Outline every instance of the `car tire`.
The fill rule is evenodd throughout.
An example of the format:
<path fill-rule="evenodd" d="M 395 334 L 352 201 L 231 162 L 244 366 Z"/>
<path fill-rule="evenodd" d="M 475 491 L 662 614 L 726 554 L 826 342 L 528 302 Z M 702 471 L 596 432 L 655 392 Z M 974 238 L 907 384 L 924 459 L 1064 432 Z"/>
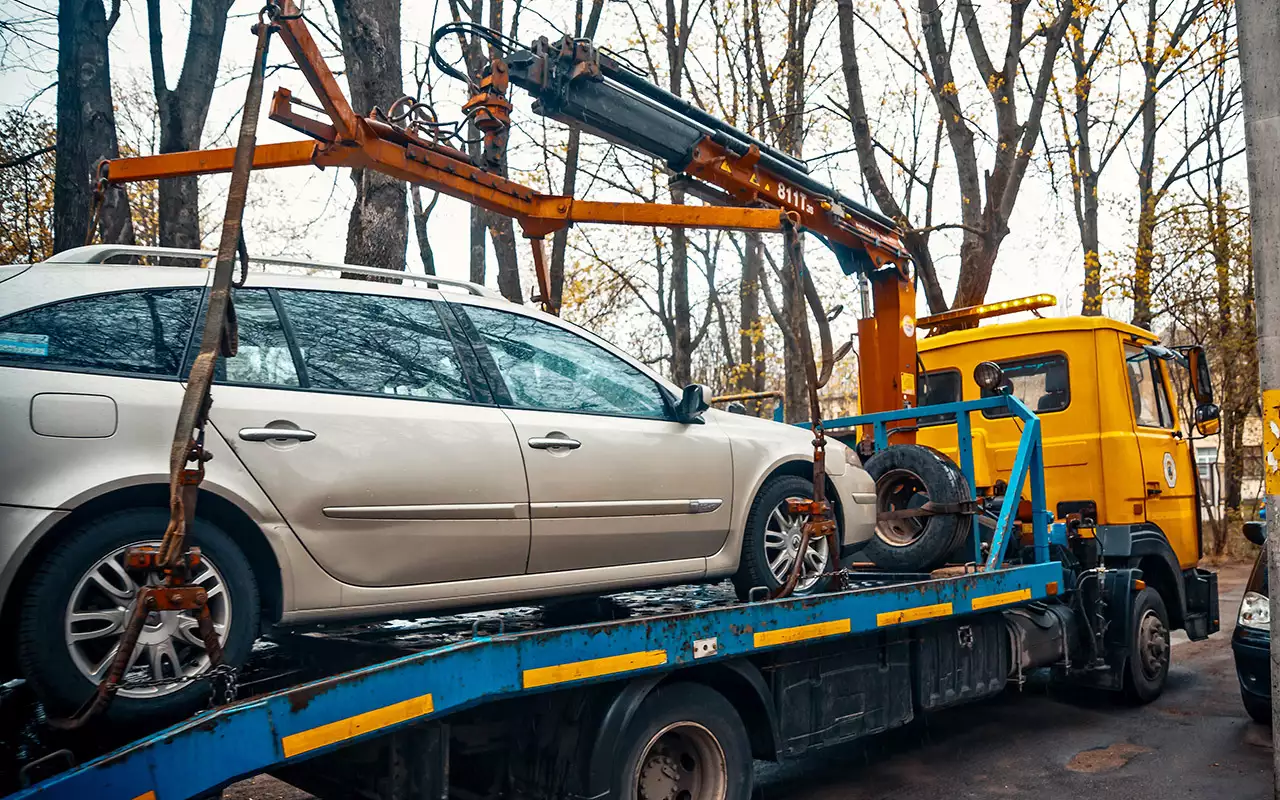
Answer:
<path fill-rule="evenodd" d="M 971 499 L 967 481 L 959 468 L 943 455 L 928 447 L 908 444 L 891 446 L 877 453 L 865 462 L 865 469 L 876 482 L 877 512 L 909 509 L 930 501 L 939 504 L 959 503 Z M 958 514 L 937 514 L 929 516 L 877 522 L 876 531 L 861 554 L 882 569 L 893 572 L 928 572 L 946 563 L 948 556 L 969 536 L 968 516 Z"/>
<path fill-rule="evenodd" d="M 1125 672 L 1124 697 L 1130 704 L 1141 705 L 1154 701 L 1163 691 L 1169 670 L 1171 654 L 1168 613 L 1162 597 L 1152 587 L 1145 587 L 1135 595 L 1132 608 L 1130 654 Z"/>
<path fill-rule="evenodd" d="M 625 800 L 639 800 L 646 797 L 678 797 L 692 800 L 750 800 L 753 780 L 753 759 L 744 724 L 732 704 L 715 690 L 697 683 L 682 682 L 661 686 L 645 699 L 625 728 L 615 763 L 617 770 L 613 778 L 610 796 Z"/>
<path fill-rule="evenodd" d="M 1256 722 L 1271 727 L 1273 719 L 1271 705 L 1269 699 L 1259 697 L 1241 689 L 1241 695 L 1243 706 L 1250 717 Z"/>
<path fill-rule="evenodd" d="M 106 663 L 99 655 L 111 652 L 128 615 L 131 578 L 111 564 L 122 563 L 124 547 L 145 543 L 159 543 L 170 517 L 164 508 L 138 508 L 116 512 L 81 525 L 48 554 L 28 585 L 19 630 L 19 655 L 25 675 L 49 712 L 57 716 L 71 715 L 94 693 L 97 681 L 90 677 L 90 665 Z M 202 568 L 195 577 L 210 590 L 209 609 L 225 628 L 223 639 L 224 663 L 239 667 L 247 658 L 258 632 L 260 612 L 259 591 L 248 560 L 231 537 L 211 521 L 197 518 L 188 533 L 187 544 L 202 549 Z M 194 616 L 185 612 L 156 612 L 139 639 L 138 662 L 130 678 L 145 670 L 148 677 L 154 677 L 153 665 L 158 664 L 162 677 L 172 678 L 185 669 L 196 675 L 209 668 L 201 662 L 203 650 L 193 644 Z M 210 690 L 207 680 L 119 691 L 107 711 L 106 720 L 116 723 L 166 722 L 186 716 L 206 703 Z"/>
<path fill-rule="evenodd" d="M 746 522 L 739 568 L 732 579 L 738 596 L 743 601 L 750 599 L 753 590 L 762 587 L 771 593 L 783 585 L 787 572 L 782 568 L 780 579 L 770 565 L 791 542 L 793 551 L 799 530 L 789 523 L 801 521 L 783 512 L 781 521 L 773 514 L 784 507 L 787 499 L 793 497 L 812 498 L 813 483 L 809 478 L 793 475 L 777 475 L 765 481 L 754 500 Z M 830 584 L 830 578 L 825 575 L 838 569 L 839 553 L 828 553 L 826 541 L 810 544 L 810 551 L 825 555 L 817 579 L 806 584 L 804 573 L 793 594 L 802 595 L 823 591 Z M 794 557 L 784 557 L 786 570 L 794 561 Z"/>

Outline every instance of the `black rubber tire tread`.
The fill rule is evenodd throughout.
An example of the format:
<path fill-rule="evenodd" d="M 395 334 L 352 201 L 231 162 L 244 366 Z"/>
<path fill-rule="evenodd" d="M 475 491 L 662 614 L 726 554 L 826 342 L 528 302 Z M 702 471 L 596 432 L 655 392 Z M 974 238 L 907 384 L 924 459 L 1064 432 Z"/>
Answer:
<path fill-rule="evenodd" d="M 1241 693 L 1242 703 L 1249 716 L 1257 723 L 1268 726 L 1272 726 L 1272 709 L 1269 700 L 1261 698 L 1246 692 L 1242 688 Z"/>
<path fill-rule="evenodd" d="M 629 785 L 639 761 L 643 756 L 642 750 L 656 733 L 672 723 L 688 721 L 700 724 L 716 738 L 724 753 L 727 776 L 725 800 L 751 800 L 753 780 L 753 762 L 748 735 L 742 719 L 729 701 L 717 691 L 702 684 L 690 682 L 677 682 L 659 686 L 643 702 L 625 728 L 614 764 L 618 770 L 610 782 L 612 792 L 610 797 L 620 800 L 636 800 L 635 788 Z"/>
<path fill-rule="evenodd" d="M 164 508 L 138 508 L 119 511 L 87 522 L 64 539 L 47 557 L 30 582 L 22 610 L 18 645 L 23 672 L 50 713 L 60 716 L 73 714 L 96 688 L 74 665 L 63 638 L 63 616 L 72 591 L 84 572 L 102 556 L 122 546 L 143 540 L 160 540 L 170 517 Z M 213 523 L 197 517 L 187 538 L 188 546 L 197 546 L 215 563 L 227 586 L 233 610 L 230 631 L 224 645 L 224 662 L 238 667 L 247 660 L 259 629 L 260 603 L 258 588 L 249 562 L 233 539 Z M 210 688 L 207 682 L 198 681 L 170 694 L 153 698 L 114 697 L 105 716 L 106 721 L 119 724 L 166 722 L 185 717 L 206 704 Z"/>
<path fill-rule="evenodd" d="M 732 578 L 738 598 L 744 601 L 749 599 L 752 589 L 763 586 L 772 592 L 782 584 L 773 575 L 768 565 L 764 547 L 764 535 L 769 515 L 778 504 L 789 497 L 812 498 L 813 484 L 811 479 L 793 475 L 777 475 L 764 482 L 756 497 L 746 520 L 739 568 Z M 825 577 L 804 592 L 794 592 L 797 596 L 822 592 L 831 581 Z M 828 571 L 836 571 L 839 553 L 829 555 Z M 836 534 L 839 541 L 842 534 Z"/>
<path fill-rule="evenodd" d="M 951 552 L 965 541 L 970 531 L 967 515 L 946 514 L 929 517 L 926 527 L 916 540 L 907 545 L 895 546 L 886 543 L 877 532 L 860 554 L 888 572 L 927 572 L 945 564 Z M 877 453 L 865 462 L 865 469 L 876 482 L 893 470 L 908 470 L 920 478 L 931 501 L 941 504 L 956 503 L 971 499 L 967 481 L 957 465 L 938 451 L 921 445 L 906 444 L 891 446 Z"/>
<path fill-rule="evenodd" d="M 1171 658 L 1167 658 L 1159 675 L 1153 679 L 1148 679 L 1143 672 L 1137 657 L 1138 622 L 1147 609 L 1151 609 L 1155 611 L 1164 625 L 1167 637 L 1170 630 L 1168 613 L 1163 599 L 1155 589 L 1148 586 L 1136 593 L 1133 600 L 1131 615 L 1132 638 L 1130 644 L 1130 652 L 1125 671 L 1123 697 L 1129 704 L 1144 705 L 1158 698 L 1163 691 L 1167 678 Z M 1171 657 L 1171 647 L 1166 651 Z"/>

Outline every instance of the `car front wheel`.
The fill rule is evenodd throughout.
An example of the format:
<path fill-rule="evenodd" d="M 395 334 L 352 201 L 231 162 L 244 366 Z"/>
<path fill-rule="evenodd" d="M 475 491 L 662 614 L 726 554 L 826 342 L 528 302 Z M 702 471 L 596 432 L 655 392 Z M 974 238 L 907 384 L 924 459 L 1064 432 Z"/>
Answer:
<path fill-rule="evenodd" d="M 812 499 L 813 483 L 807 478 L 791 475 L 772 477 L 764 483 L 753 504 L 746 523 L 739 569 L 733 580 L 738 596 L 746 601 L 755 587 L 763 587 L 771 592 L 784 585 L 797 559 L 802 561 L 800 575 L 793 594 L 815 593 L 826 588 L 838 557 L 830 551 L 826 538 L 811 539 L 802 556 L 799 551 L 803 526 L 809 521 L 809 515 L 790 513 L 787 498 Z"/>
<path fill-rule="evenodd" d="M 59 716 L 74 713 L 104 678 L 116 654 L 135 603 L 139 580 L 123 567 L 126 551 L 137 545 L 158 545 L 169 519 L 166 509 L 148 508 L 117 512 L 84 524 L 51 552 L 29 585 L 20 628 L 20 653 L 25 674 L 50 711 Z M 199 635 L 195 611 L 153 611 L 148 616 L 107 716 L 117 722 L 178 718 L 200 708 L 210 692 L 206 681 L 197 680 L 211 669 Z M 250 564 L 232 538 L 208 520 L 196 519 L 188 536 L 188 545 L 201 547 L 202 559 L 191 580 L 206 589 L 213 625 L 224 650 L 224 662 L 236 667 L 248 657 L 259 623 L 259 596 Z M 144 582 L 159 583 L 163 577 L 153 573 Z"/>

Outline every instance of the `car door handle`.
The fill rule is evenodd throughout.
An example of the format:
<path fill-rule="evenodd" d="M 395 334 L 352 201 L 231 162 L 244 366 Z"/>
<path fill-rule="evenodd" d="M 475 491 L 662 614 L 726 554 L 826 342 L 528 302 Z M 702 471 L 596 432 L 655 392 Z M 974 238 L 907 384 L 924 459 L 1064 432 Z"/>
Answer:
<path fill-rule="evenodd" d="M 295 440 L 301 442 L 313 441 L 317 437 L 315 432 L 308 430 L 293 428 L 243 428 L 238 431 L 239 438 L 245 441 L 260 442 L 274 440 Z"/>
<path fill-rule="evenodd" d="M 580 441 L 566 437 L 535 437 L 528 440 L 528 446 L 535 449 L 550 449 L 561 448 L 569 450 L 577 449 L 582 446 Z"/>

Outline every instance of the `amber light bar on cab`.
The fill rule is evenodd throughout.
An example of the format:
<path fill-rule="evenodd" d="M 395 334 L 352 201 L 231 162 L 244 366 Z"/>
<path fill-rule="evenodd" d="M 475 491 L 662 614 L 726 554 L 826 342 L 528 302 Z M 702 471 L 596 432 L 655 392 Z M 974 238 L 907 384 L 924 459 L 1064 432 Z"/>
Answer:
<path fill-rule="evenodd" d="M 1031 311 L 1057 305 L 1057 297 L 1051 294 L 1039 294 L 1000 302 L 961 308 L 921 318 L 917 322 L 917 328 L 933 328 L 966 322 L 975 322 L 979 320 L 1024 311 Z"/>

